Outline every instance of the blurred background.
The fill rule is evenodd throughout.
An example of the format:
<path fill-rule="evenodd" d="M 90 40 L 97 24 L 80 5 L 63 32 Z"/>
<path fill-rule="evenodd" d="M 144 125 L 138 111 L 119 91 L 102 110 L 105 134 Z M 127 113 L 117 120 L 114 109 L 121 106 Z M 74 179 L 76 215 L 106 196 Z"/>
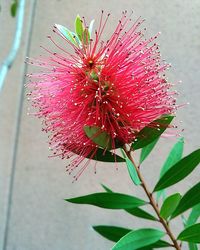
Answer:
<path fill-rule="evenodd" d="M 102 9 L 112 14 L 106 29 L 107 35 L 111 34 L 123 10 L 134 11 L 133 18 L 140 16 L 146 18 L 147 35 L 153 35 L 159 31 L 163 34 L 158 38 L 163 58 L 168 62 L 172 63 L 172 68 L 168 74 L 170 80 L 176 82 L 183 80 L 177 87 L 180 95 L 177 101 L 181 104 L 191 103 L 178 111 L 176 120 L 180 127 L 181 134 L 185 137 L 184 156 L 198 147 L 200 139 L 199 127 L 200 119 L 200 0 L 98 0 L 73 0 L 26 0 L 21 42 L 17 56 L 5 79 L 4 85 L 0 93 L 0 249 L 5 250 L 96 250 L 110 249 L 113 243 L 102 238 L 93 231 L 91 225 L 105 224 L 136 228 L 147 226 L 151 227 L 155 223 L 137 219 L 121 211 L 104 210 L 96 207 L 70 204 L 65 202 L 63 198 L 84 195 L 102 190 L 100 182 L 119 192 L 143 196 L 142 192 L 134 187 L 129 179 L 126 169 L 122 164 L 117 171 L 114 164 L 98 164 L 96 176 L 90 165 L 77 182 L 72 184 L 72 178 L 66 174 L 65 169 L 67 161 L 48 157 L 49 153 L 46 134 L 41 132 L 41 121 L 27 115 L 28 104 L 26 100 L 24 85 L 26 81 L 25 74 L 34 70 L 24 63 L 26 56 L 36 57 L 45 52 L 39 46 L 51 46 L 46 36 L 51 34 L 54 23 L 62 24 L 72 30 L 76 15 L 85 16 L 88 21 L 94 18 L 98 21 Z M 0 0 L 0 22 L 1 26 L 0 37 L 0 65 L 4 61 L 11 48 L 16 28 L 17 16 L 11 17 L 10 8 L 13 1 L 7 0 Z M 159 170 L 176 139 L 161 139 L 152 154 L 144 163 L 143 172 L 150 187 L 152 187 L 159 175 Z M 178 191 L 183 192 L 199 179 L 199 172 L 194 171 L 192 175 L 178 185 L 171 188 L 171 192 Z M 181 230 L 181 223 L 174 221 L 171 226 L 176 233 Z M 187 250 L 187 245 L 182 248 Z"/>

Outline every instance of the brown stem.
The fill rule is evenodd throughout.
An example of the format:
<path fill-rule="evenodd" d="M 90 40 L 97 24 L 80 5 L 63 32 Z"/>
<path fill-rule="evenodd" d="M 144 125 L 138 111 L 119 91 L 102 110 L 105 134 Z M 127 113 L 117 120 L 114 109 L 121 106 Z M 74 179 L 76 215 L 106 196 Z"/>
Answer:
<path fill-rule="evenodd" d="M 131 155 L 131 151 L 127 151 L 125 147 L 124 146 L 124 151 L 125 151 L 128 157 L 132 162 L 135 167 L 136 170 L 139 178 L 141 182 L 141 186 L 142 186 L 145 192 L 149 199 L 151 205 L 155 211 L 158 217 L 159 221 L 163 226 L 164 227 L 166 232 L 172 241 L 173 243 L 173 247 L 178 250 L 181 250 L 181 248 L 178 243 L 176 239 L 171 231 L 171 230 L 168 223 L 160 216 L 160 211 L 158 206 L 154 198 L 148 189 L 143 177 L 140 172 L 139 168 L 135 163 Z"/>

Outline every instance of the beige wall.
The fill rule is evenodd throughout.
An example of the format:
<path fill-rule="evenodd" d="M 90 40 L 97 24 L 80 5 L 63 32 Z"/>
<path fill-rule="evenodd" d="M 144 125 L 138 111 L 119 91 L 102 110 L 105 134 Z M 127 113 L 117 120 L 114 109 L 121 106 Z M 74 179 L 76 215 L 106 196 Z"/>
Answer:
<path fill-rule="evenodd" d="M 88 168 L 77 183 L 71 184 L 72 179 L 65 173 L 66 160 L 48 159 L 49 154 L 46 135 L 42 133 L 40 121 L 26 115 L 28 106 L 26 100 L 23 101 L 22 116 L 19 125 L 20 131 L 15 164 L 12 167 L 12 161 L 17 120 L 17 114 L 20 108 L 20 92 L 22 88 L 25 66 L 23 62 L 27 53 L 31 56 L 39 56 L 43 51 L 38 46 L 42 45 L 49 46 L 46 36 L 51 33 L 51 28 L 54 23 L 59 23 L 73 29 L 73 21 L 77 13 L 90 19 L 98 17 L 101 9 L 108 10 L 112 14 L 107 29 L 108 33 L 112 31 L 120 16 L 122 10 L 133 10 L 135 19 L 140 15 L 146 19 L 147 34 L 154 34 L 158 31 L 163 31 L 159 39 L 163 56 L 167 61 L 172 63 L 173 67 L 168 76 L 173 82 L 181 79 L 183 83 L 177 87 L 180 92 L 179 103 L 191 102 L 190 104 L 178 112 L 177 121 L 183 120 L 181 128 L 185 128 L 183 134 L 186 142 L 185 155 L 199 146 L 200 136 L 199 129 L 200 117 L 199 113 L 200 107 L 199 97 L 200 89 L 200 4 L 200 0 L 176 0 L 172 1 L 164 0 L 96 0 L 86 1 L 76 0 L 72 1 L 66 0 L 37 0 L 36 6 L 27 0 L 26 11 L 22 44 L 16 60 L 6 79 L 5 86 L 0 96 L 0 208 L 0 250 L 3 242 L 6 221 L 8 221 L 6 250 L 95 250 L 110 249 L 112 243 L 105 240 L 92 231 L 91 225 L 104 224 L 113 224 L 135 228 L 146 226 L 151 227 L 153 223 L 137 219 L 120 211 L 110 211 L 88 206 L 81 206 L 65 203 L 63 198 L 70 197 L 101 191 L 100 182 L 105 184 L 120 192 L 126 192 L 136 195 L 143 193 L 134 187 L 128 177 L 125 167 L 121 166 L 117 172 L 114 165 L 98 164 L 96 176 L 93 169 Z M 152 188 L 159 173 L 159 168 L 175 140 L 171 139 L 167 140 L 162 139 L 152 155 L 145 163 L 143 169 L 148 183 Z M 2 9 L 0 16 L 1 29 L 0 34 L 0 62 L 4 58 L 10 47 L 13 35 L 15 20 L 10 17 L 8 10 L 10 1 L 1 1 Z M 195 171 L 185 182 L 171 188 L 169 192 L 178 191 L 183 192 L 199 179 L 199 172 Z M 171 227 L 178 233 L 181 228 L 180 223 L 174 222 Z M 32 12 L 35 12 L 33 23 L 29 24 Z M 28 37 L 32 34 L 30 49 L 28 43 Z M 10 186 L 11 176 L 13 176 L 13 182 Z M 8 201 L 11 208 L 8 213 Z M 29 31 L 33 25 L 33 32 Z"/>

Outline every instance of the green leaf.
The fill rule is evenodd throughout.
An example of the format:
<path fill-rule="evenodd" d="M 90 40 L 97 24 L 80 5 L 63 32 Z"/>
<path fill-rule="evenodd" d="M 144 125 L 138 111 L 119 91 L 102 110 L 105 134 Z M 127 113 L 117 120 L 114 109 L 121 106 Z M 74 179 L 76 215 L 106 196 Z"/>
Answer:
<path fill-rule="evenodd" d="M 159 248 L 170 247 L 170 244 L 168 242 L 161 240 L 160 240 L 156 242 L 147 246 L 137 249 L 138 250 L 153 250 L 155 248 Z"/>
<path fill-rule="evenodd" d="M 71 31 L 65 27 L 61 25 L 57 24 L 55 24 L 55 26 L 59 31 L 63 37 L 70 41 L 72 43 L 77 46 L 80 42 L 79 39 L 76 34 Z"/>
<path fill-rule="evenodd" d="M 84 126 L 84 131 L 89 138 L 95 143 L 103 148 L 107 148 L 105 149 L 110 150 L 112 147 L 111 137 L 109 136 L 107 132 L 103 131 L 98 127 L 96 126 Z"/>
<path fill-rule="evenodd" d="M 12 17 L 15 17 L 17 12 L 18 5 L 18 1 L 17 0 L 13 0 L 15 1 L 11 4 L 10 11 Z"/>
<path fill-rule="evenodd" d="M 112 249 L 113 250 L 133 250 L 147 246 L 152 244 L 156 242 L 162 238 L 165 234 L 166 233 L 156 229 L 147 228 L 143 229 L 140 229 L 133 231 L 130 232 L 123 237 L 116 243 Z"/>
<path fill-rule="evenodd" d="M 102 236 L 107 239 L 115 242 L 119 241 L 121 238 L 131 231 L 134 231 L 131 229 L 129 229 L 121 227 L 114 226 L 102 225 L 96 225 L 98 226 L 93 226 L 93 229 Z M 170 245 L 169 243 L 165 241 L 160 240 L 156 242 L 148 246 L 148 247 L 140 248 L 137 250 L 148 250 L 152 248 L 169 247 Z"/>
<path fill-rule="evenodd" d="M 160 213 L 161 217 L 165 219 L 167 219 L 175 210 L 179 203 L 181 199 L 181 195 L 178 193 L 176 193 L 166 198 L 161 208 Z"/>
<path fill-rule="evenodd" d="M 128 170 L 130 176 L 135 185 L 140 185 L 141 183 L 141 182 L 139 178 L 136 170 L 135 167 L 129 158 L 126 157 L 126 159 L 125 157 L 126 163 Z"/>
<path fill-rule="evenodd" d="M 183 241 L 195 243 L 200 243 L 200 223 L 193 225 L 189 227 L 188 227 L 182 231 L 179 235 L 177 239 Z"/>
<path fill-rule="evenodd" d="M 146 159 L 151 152 L 155 146 L 159 138 L 156 139 L 152 142 L 146 146 L 142 148 L 142 150 L 140 156 L 140 164 Z"/>
<path fill-rule="evenodd" d="M 93 226 L 93 229 L 97 232 L 102 236 L 109 240 L 116 242 L 125 235 L 131 231 L 131 229 L 129 229 L 121 227 L 113 226 L 103 225 L 99 225 L 97 226 Z"/>
<path fill-rule="evenodd" d="M 167 115 L 161 118 L 154 121 L 149 124 L 139 132 L 135 140 L 131 146 L 134 150 L 136 150 L 140 148 L 142 148 L 148 145 L 154 141 L 166 130 L 168 126 L 171 122 L 175 116 Z"/>
<path fill-rule="evenodd" d="M 80 40 L 81 42 L 83 38 L 83 32 L 84 30 L 83 23 L 79 15 L 77 15 L 75 22 L 75 29 L 76 33 L 78 36 Z"/>
<path fill-rule="evenodd" d="M 188 191 L 186 193 L 182 198 L 180 201 L 180 202 L 177 207 L 173 213 L 171 218 L 173 218 L 184 212 L 189 209 L 200 203 L 200 182 L 199 182 Z"/>
<path fill-rule="evenodd" d="M 138 207 L 133 208 L 125 209 L 125 211 L 132 215 L 136 216 L 137 217 L 150 220 L 157 221 L 157 220 L 154 216 L 142 209 Z M 100 185 L 104 188 L 104 189 L 107 193 L 108 192 L 112 193 L 113 191 L 103 184 Z"/>
<path fill-rule="evenodd" d="M 75 42 L 73 43 L 76 45 L 80 45 L 81 43 L 81 42 L 78 37 L 77 34 L 71 31 L 71 34 L 70 34 Z"/>
<path fill-rule="evenodd" d="M 101 184 L 101 185 L 106 192 L 113 193 L 113 191 L 103 184 Z"/>
<path fill-rule="evenodd" d="M 194 243 L 189 242 L 188 245 L 190 250 L 198 250 L 198 248 L 196 244 Z"/>
<path fill-rule="evenodd" d="M 187 226 L 189 226 L 195 224 L 198 219 L 200 216 L 200 203 L 198 204 L 193 207 L 191 212 L 187 220 L 186 225 Z"/>
<path fill-rule="evenodd" d="M 179 140 L 174 146 L 170 152 L 162 168 L 160 173 L 160 177 L 161 177 L 174 165 L 182 158 L 184 144 L 184 140 L 185 139 L 181 138 Z"/>
<path fill-rule="evenodd" d="M 145 211 L 142 209 L 136 207 L 136 208 L 125 209 L 125 211 L 132 215 L 133 215 L 137 217 L 150 220 L 157 221 L 156 217 L 155 217 L 149 213 Z"/>
<path fill-rule="evenodd" d="M 87 28 L 85 28 L 83 32 L 83 43 L 87 45 L 89 42 L 90 38 L 90 34 Z"/>
<path fill-rule="evenodd" d="M 190 226 L 196 223 L 200 215 L 200 204 L 198 204 L 192 208 L 192 211 L 191 211 L 189 216 L 185 224 L 185 228 L 186 227 Z M 194 243 L 189 242 L 188 245 L 190 250 L 198 250 L 198 248 L 196 244 Z"/>
<path fill-rule="evenodd" d="M 111 209 L 123 209 L 136 207 L 141 206 L 146 204 L 146 202 L 145 201 L 133 196 L 123 194 L 119 193 L 95 193 L 84 196 L 67 199 L 64 199 L 67 201 L 72 203 L 81 204 L 88 204 L 104 208 Z"/>
<path fill-rule="evenodd" d="M 162 195 L 162 197 L 163 201 L 166 197 L 165 189 L 162 190 L 158 191 L 156 197 L 157 203 Z"/>
<path fill-rule="evenodd" d="M 95 20 L 93 19 L 90 23 L 88 30 L 89 32 L 90 38 L 92 34 L 93 27 Z"/>
<path fill-rule="evenodd" d="M 156 185 L 154 189 L 154 192 L 165 188 L 175 184 L 183 179 L 192 172 L 199 163 L 200 161 L 200 149 L 198 149 L 182 159 L 169 169 L 160 179 Z"/>
<path fill-rule="evenodd" d="M 174 146 L 170 152 L 163 166 L 162 166 L 160 174 L 160 178 L 175 164 L 182 158 L 184 143 L 184 138 L 180 138 L 179 140 Z M 162 195 L 164 198 L 164 190 L 162 190 L 157 193 L 157 201 Z"/>
<path fill-rule="evenodd" d="M 125 162 L 125 159 L 116 154 L 115 154 L 112 152 L 108 151 L 104 149 L 98 148 L 94 156 L 92 151 L 89 156 L 88 154 L 87 158 L 93 159 L 97 161 L 108 162 Z"/>
<path fill-rule="evenodd" d="M 182 213 L 181 215 L 181 219 L 184 226 L 185 228 L 187 224 L 187 221 L 184 215 Z"/>

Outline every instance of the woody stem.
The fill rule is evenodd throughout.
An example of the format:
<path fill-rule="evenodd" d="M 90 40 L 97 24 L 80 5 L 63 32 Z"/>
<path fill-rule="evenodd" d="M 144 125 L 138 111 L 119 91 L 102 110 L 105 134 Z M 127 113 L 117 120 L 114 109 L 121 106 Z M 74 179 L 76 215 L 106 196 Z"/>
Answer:
<path fill-rule="evenodd" d="M 140 172 L 139 168 L 135 163 L 132 156 L 131 155 L 131 151 L 127 151 L 125 147 L 124 146 L 124 151 L 125 151 L 128 158 L 130 159 L 134 166 L 137 172 L 139 178 L 141 182 L 141 185 L 147 196 L 151 205 L 153 208 L 156 214 L 157 214 L 158 220 L 163 226 L 164 227 L 166 232 L 170 238 L 173 243 L 173 247 L 178 250 L 181 250 L 181 248 L 178 243 L 170 228 L 168 223 L 161 217 L 159 208 L 152 194 L 147 187 L 147 186 L 143 177 Z"/>

